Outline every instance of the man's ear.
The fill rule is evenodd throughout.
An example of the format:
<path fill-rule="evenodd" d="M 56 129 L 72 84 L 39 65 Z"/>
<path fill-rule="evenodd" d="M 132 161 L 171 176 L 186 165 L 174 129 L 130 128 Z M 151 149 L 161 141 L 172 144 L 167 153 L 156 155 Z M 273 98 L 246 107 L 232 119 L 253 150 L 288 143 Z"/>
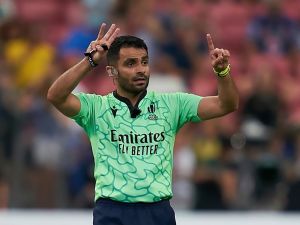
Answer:
<path fill-rule="evenodd" d="M 112 77 L 113 76 L 114 76 L 112 72 L 112 66 L 106 66 L 106 70 L 108 74 L 108 76 Z"/>
<path fill-rule="evenodd" d="M 112 66 L 106 66 L 106 70 L 109 76 L 112 77 L 117 76 L 118 75 L 118 71 Z"/>

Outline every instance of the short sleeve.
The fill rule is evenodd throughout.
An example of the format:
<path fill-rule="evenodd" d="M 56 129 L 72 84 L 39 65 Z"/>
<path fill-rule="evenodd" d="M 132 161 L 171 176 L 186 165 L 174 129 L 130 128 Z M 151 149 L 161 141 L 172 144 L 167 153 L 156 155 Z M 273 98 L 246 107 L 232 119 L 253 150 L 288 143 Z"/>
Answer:
<path fill-rule="evenodd" d="M 86 128 L 91 120 L 94 108 L 94 100 L 95 96 L 94 94 L 76 93 L 75 96 L 77 96 L 80 101 L 81 106 L 78 114 L 70 118 L 72 119 L 78 124 L 82 127 L 86 129 Z"/>
<path fill-rule="evenodd" d="M 178 93 L 175 95 L 177 95 L 179 115 L 178 128 L 178 129 L 188 122 L 198 122 L 202 121 L 200 117 L 198 115 L 198 106 L 202 98 L 202 97 L 197 95 L 185 93 Z"/>

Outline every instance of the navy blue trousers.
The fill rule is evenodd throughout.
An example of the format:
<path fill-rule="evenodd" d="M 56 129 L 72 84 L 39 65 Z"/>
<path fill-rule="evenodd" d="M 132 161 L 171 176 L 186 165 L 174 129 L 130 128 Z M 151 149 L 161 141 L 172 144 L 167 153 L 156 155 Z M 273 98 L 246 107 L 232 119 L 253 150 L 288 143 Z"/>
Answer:
<path fill-rule="evenodd" d="M 95 204 L 93 212 L 93 225 L 176 225 L 175 214 L 173 209 L 170 204 L 169 200 L 164 200 L 159 202 L 151 203 L 127 203 L 119 202 L 107 199 L 98 199 Z"/>

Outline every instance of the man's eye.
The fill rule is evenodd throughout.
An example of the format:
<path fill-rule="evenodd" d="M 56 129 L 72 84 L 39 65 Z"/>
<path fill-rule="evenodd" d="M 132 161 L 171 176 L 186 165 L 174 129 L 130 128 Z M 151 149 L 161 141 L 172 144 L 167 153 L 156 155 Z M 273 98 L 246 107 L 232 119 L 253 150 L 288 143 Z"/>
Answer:
<path fill-rule="evenodd" d="M 130 67 L 134 65 L 134 63 L 132 62 L 128 62 L 127 65 L 128 66 Z"/>
<path fill-rule="evenodd" d="M 141 63 L 144 65 L 148 65 L 148 60 L 146 60 Z"/>

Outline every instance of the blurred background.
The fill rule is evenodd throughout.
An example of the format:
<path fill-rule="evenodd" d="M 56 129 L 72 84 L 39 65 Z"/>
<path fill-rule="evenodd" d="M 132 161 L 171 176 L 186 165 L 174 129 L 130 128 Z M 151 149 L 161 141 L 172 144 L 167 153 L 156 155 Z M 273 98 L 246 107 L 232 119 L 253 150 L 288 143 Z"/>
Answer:
<path fill-rule="evenodd" d="M 204 96 L 217 94 L 216 79 L 212 71 L 207 51 L 206 33 L 211 33 L 216 47 L 230 49 L 232 73 L 238 87 L 241 99 L 239 110 L 225 117 L 197 124 L 186 125 L 178 134 L 175 149 L 173 197 L 172 202 L 175 209 L 196 210 L 220 210 L 224 211 L 247 210 L 300 211 L 300 87 L 300 28 L 300 1 L 294 0 L 102 0 L 0 0 L 0 208 L 43 209 L 92 209 L 94 196 L 93 161 L 89 142 L 83 130 L 72 121 L 58 113 L 46 100 L 45 95 L 50 84 L 62 73 L 81 59 L 88 45 L 97 35 L 100 23 L 116 23 L 121 29 L 122 34 L 136 35 L 144 39 L 149 47 L 151 74 L 149 89 L 168 92 L 179 91 L 189 92 Z M 105 61 L 81 82 L 76 91 L 105 94 L 115 89 L 112 80 L 105 73 Z"/>

